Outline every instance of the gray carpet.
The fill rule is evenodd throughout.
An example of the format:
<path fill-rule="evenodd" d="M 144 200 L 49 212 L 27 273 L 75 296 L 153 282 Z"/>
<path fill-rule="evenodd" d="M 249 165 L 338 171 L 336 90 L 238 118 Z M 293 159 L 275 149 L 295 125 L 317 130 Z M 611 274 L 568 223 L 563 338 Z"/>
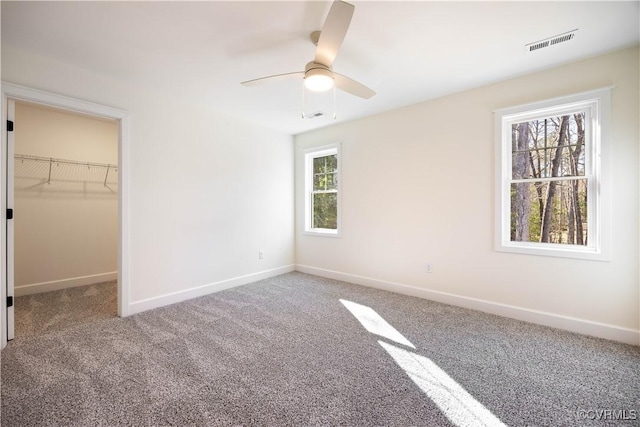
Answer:
<path fill-rule="evenodd" d="M 496 419 L 469 418 L 466 425 L 496 425 L 499 420 L 509 426 L 640 425 L 640 348 L 574 334 L 437 303 L 302 274 L 292 273 L 122 319 L 103 319 L 13 341 L 2 352 L 2 426 L 71 425 L 76 426 L 237 425 L 448 426 L 478 406 Z M 355 306 L 362 310 L 360 315 L 351 311 Z"/>
<path fill-rule="evenodd" d="M 112 281 L 96 284 L 37 294 L 16 297 L 14 306 L 15 336 L 19 338 L 66 329 L 70 327 L 103 319 L 113 318 L 117 316 L 117 281 Z"/>

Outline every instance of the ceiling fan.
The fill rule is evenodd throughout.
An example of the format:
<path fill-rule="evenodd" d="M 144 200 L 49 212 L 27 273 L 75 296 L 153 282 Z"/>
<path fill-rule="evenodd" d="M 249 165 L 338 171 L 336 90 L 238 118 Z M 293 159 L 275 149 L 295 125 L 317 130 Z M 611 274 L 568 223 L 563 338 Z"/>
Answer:
<path fill-rule="evenodd" d="M 315 31 L 310 34 L 311 41 L 317 46 L 314 59 L 306 64 L 304 71 L 300 71 L 274 75 L 241 82 L 245 86 L 252 86 L 284 79 L 295 78 L 303 78 L 305 87 L 309 90 L 319 92 L 328 90 L 334 87 L 361 98 L 368 99 L 375 95 L 375 91 L 348 77 L 333 71 L 332 65 L 347 33 L 354 10 L 354 6 L 341 0 L 334 0 L 321 31 Z"/>

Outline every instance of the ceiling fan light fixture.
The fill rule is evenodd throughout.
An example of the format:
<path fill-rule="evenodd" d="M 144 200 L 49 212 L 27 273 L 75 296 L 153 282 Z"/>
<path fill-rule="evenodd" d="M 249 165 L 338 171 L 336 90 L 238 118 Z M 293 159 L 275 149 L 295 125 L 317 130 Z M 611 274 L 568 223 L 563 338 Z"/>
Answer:
<path fill-rule="evenodd" d="M 251 86 L 283 79 L 294 78 L 298 80 L 303 77 L 302 93 L 303 97 L 307 91 L 322 92 L 333 89 L 334 107 L 336 94 L 335 89 L 339 89 L 350 94 L 364 99 L 368 99 L 375 95 L 375 91 L 344 75 L 333 72 L 332 65 L 347 33 L 354 11 L 354 5 L 342 0 L 334 0 L 321 30 L 312 32 L 310 38 L 316 48 L 314 59 L 306 64 L 304 71 L 299 71 L 273 75 L 256 79 L 240 82 L 244 86 Z"/>
<path fill-rule="evenodd" d="M 332 72 L 328 69 L 324 68 L 313 68 L 309 69 L 305 72 L 304 83 L 305 87 L 310 90 L 316 92 L 321 92 L 326 91 L 330 89 L 334 86 L 334 80 Z"/>

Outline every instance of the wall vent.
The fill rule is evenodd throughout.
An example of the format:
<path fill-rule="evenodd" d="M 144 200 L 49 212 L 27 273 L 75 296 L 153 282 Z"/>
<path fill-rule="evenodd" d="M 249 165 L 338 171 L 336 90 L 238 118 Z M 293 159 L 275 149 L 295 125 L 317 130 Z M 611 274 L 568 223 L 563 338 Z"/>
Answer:
<path fill-rule="evenodd" d="M 575 38 L 575 33 L 579 30 L 574 28 L 574 30 L 557 35 L 550 37 L 546 39 L 527 44 L 525 46 L 525 52 L 531 52 L 546 48 L 562 43 L 567 42 Z"/>

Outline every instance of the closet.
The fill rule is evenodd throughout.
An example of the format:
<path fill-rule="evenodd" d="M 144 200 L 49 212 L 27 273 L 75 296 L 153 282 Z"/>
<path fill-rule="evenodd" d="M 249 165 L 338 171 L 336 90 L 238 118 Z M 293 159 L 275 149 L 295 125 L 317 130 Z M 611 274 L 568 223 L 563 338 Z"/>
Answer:
<path fill-rule="evenodd" d="M 42 324 L 55 323 L 56 316 L 69 315 L 70 307 L 87 305 L 86 301 L 70 301 L 78 296 L 98 298 L 102 290 L 82 290 L 78 287 L 113 281 L 113 294 L 117 277 L 118 218 L 118 122 L 24 102 L 16 102 L 15 112 L 14 197 L 14 255 L 16 310 L 16 337 L 20 336 L 20 313 L 27 309 L 32 310 L 30 324 L 37 317 Z M 53 302 L 45 304 L 34 298 L 21 300 L 34 307 L 20 307 L 21 297 L 59 290 Z M 99 309 L 115 313 L 117 295 L 106 295 L 107 300 L 97 305 L 110 304 Z M 91 317 L 91 313 L 82 312 L 82 318 Z M 49 313 L 52 319 L 41 318 Z M 66 307 L 56 307 L 58 301 Z"/>

